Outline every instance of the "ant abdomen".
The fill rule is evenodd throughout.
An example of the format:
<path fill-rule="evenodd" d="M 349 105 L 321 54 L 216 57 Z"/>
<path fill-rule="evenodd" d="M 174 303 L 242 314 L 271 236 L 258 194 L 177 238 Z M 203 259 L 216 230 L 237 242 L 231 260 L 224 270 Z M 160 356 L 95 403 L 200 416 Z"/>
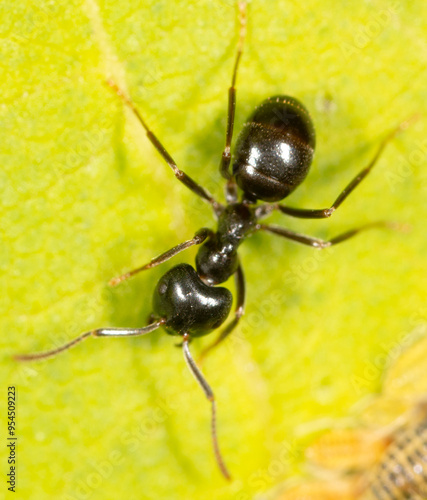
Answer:
<path fill-rule="evenodd" d="M 193 337 L 204 335 L 219 327 L 229 315 L 232 304 L 232 294 L 228 289 L 221 287 L 214 287 L 204 284 L 193 267 L 187 264 L 179 264 L 168 271 L 160 279 L 155 289 L 153 297 L 153 308 L 154 316 L 165 319 L 164 327 L 169 334 L 176 335 L 189 334 Z"/>
<path fill-rule="evenodd" d="M 297 99 L 287 96 L 275 96 L 267 99 L 260 104 L 246 122 L 238 137 L 234 154 L 233 173 L 239 186 L 250 200 L 258 199 L 270 202 L 279 201 L 291 193 L 305 178 L 308 173 L 313 157 L 315 145 L 315 134 L 314 127 L 307 109 Z"/>

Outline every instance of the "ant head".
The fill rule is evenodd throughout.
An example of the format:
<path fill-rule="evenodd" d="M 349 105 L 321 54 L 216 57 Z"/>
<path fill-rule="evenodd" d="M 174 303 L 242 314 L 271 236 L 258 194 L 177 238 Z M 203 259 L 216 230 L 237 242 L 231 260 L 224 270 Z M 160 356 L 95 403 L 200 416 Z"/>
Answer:
<path fill-rule="evenodd" d="M 258 106 L 245 124 L 238 138 L 234 154 L 233 173 L 239 186 L 244 192 L 248 199 L 257 199 L 269 202 L 279 201 L 289 195 L 305 178 L 309 170 L 313 157 L 315 145 L 315 131 L 309 114 L 305 107 L 296 99 L 288 96 L 275 96 L 267 99 Z"/>
<path fill-rule="evenodd" d="M 219 327 L 228 317 L 232 304 L 232 294 L 227 288 L 209 286 L 202 282 L 195 270 L 189 264 L 180 264 L 167 271 L 160 279 L 153 294 L 153 312 L 155 317 L 164 318 L 166 332 L 172 335 L 180 335 L 183 331 L 194 337 L 204 335 Z"/>

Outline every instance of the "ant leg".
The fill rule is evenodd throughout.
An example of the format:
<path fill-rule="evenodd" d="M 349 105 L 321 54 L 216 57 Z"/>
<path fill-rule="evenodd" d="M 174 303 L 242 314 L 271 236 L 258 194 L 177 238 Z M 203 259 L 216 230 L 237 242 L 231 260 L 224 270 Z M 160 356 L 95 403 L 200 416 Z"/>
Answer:
<path fill-rule="evenodd" d="M 231 477 L 224 462 L 220 451 L 217 437 L 216 418 L 216 408 L 214 394 L 210 386 L 199 369 L 191 355 L 189 348 L 190 335 L 186 333 L 183 336 L 182 346 L 185 360 L 190 370 L 205 394 L 207 398 L 211 403 L 211 433 L 214 451 L 216 460 L 222 474 L 227 480 L 231 480 Z"/>
<path fill-rule="evenodd" d="M 381 143 L 376 153 L 371 161 L 345 188 L 340 194 L 330 208 L 322 209 L 304 209 L 289 207 L 280 204 L 274 205 L 274 208 L 279 210 L 283 213 L 297 218 L 318 219 L 330 217 L 351 193 L 370 172 L 376 163 L 387 144 L 400 132 L 408 127 L 411 122 L 419 117 L 415 114 L 414 116 L 403 122 L 390 132 Z"/>
<path fill-rule="evenodd" d="M 236 97 L 236 83 L 238 67 L 243 51 L 244 41 L 246 33 L 246 2 L 241 0 L 238 4 L 239 12 L 239 22 L 240 26 L 239 35 L 239 39 L 237 47 L 237 52 L 232 77 L 231 85 L 228 91 L 228 108 L 227 123 L 225 147 L 222 156 L 220 164 L 220 173 L 227 180 L 226 193 L 227 202 L 232 203 L 237 201 L 237 187 L 232 175 L 229 170 L 229 167 L 231 159 L 231 145 L 233 133 L 235 115 Z"/>
<path fill-rule="evenodd" d="M 245 293 L 245 280 L 243 270 L 240 263 L 235 274 L 235 281 L 237 293 L 237 299 L 236 303 L 235 316 L 233 320 L 221 331 L 216 340 L 205 348 L 202 352 L 198 361 L 202 361 L 207 354 L 209 352 L 219 344 L 232 332 L 239 322 L 240 319 L 244 313 Z"/>
<path fill-rule="evenodd" d="M 317 248 L 322 249 L 335 245 L 344 241 L 367 229 L 382 227 L 397 230 L 403 230 L 406 226 L 394 222 L 378 221 L 379 222 L 370 223 L 355 229 L 350 230 L 335 237 L 327 241 L 313 237 L 294 232 L 278 226 L 258 224 L 257 230 L 262 230 L 296 241 L 303 244 Z"/>
<path fill-rule="evenodd" d="M 56 355 L 68 349 L 81 342 L 90 336 L 95 337 L 119 337 L 144 335 L 150 333 L 163 325 L 166 321 L 164 318 L 159 320 L 144 327 L 136 329 L 122 328 L 103 328 L 94 330 L 81 334 L 80 336 L 61 346 L 52 350 L 38 353 L 22 354 L 14 355 L 13 358 L 17 361 L 28 361 L 45 359 Z"/>
<path fill-rule="evenodd" d="M 113 81 L 109 80 L 106 82 L 131 110 L 135 115 L 145 130 L 148 138 L 163 158 L 173 171 L 176 178 L 193 192 L 205 200 L 210 203 L 216 215 L 219 215 L 222 211 L 222 205 L 214 199 L 212 195 L 208 191 L 198 184 L 185 173 L 179 169 L 173 159 L 155 135 L 150 129 L 132 101 L 125 94 Z"/>
<path fill-rule="evenodd" d="M 165 262 L 184 250 L 190 248 L 191 246 L 198 245 L 204 242 L 208 237 L 213 235 L 213 231 L 207 228 L 203 228 L 196 232 L 195 236 L 190 240 L 183 242 L 164 253 L 151 260 L 149 263 L 126 273 L 120 276 L 111 279 L 108 284 L 111 286 L 115 286 L 127 279 L 128 279 L 140 272 L 157 266 Z"/>

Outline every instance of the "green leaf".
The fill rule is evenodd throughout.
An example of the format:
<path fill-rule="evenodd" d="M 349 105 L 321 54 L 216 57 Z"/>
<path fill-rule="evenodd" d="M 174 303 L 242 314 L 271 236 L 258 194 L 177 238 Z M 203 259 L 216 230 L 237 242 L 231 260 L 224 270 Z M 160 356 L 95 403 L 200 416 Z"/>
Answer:
<path fill-rule="evenodd" d="M 200 226 L 214 226 L 210 208 L 177 181 L 144 135 L 141 126 L 104 82 L 110 77 L 123 87 L 181 168 L 220 198 L 224 187 L 217 169 L 225 135 L 227 97 L 237 40 L 237 10 L 233 1 L 170 1 L 86 2 L 23 2 L 1 5 L 0 78 L 2 88 L 0 114 L 2 132 L 0 184 L 3 192 L 0 245 L 3 402 L 9 385 L 18 387 L 18 498 L 105 499 L 201 498 L 246 500 L 270 489 L 302 470 L 308 434 L 328 420 L 347 416 L 356 402 L 378 390 L 390 350 L 427 321 L 425 290 L 427 238 L 425 229 L 427 149 L 425 115 L 391 143 L 370 175 L 329 221 L 303 221 L 276 215 L 271 220 L 297 231 L 326 238 L 370 221 L 385 219 L 410 224 L 410 232 L 371 231 L 323 253 L 266 235 L 255 235 L 240 250 L 248 282 L 246 314 L 234 336 L 206 360 L 203 369 L 217 396 L 220 446 L 235 481 L 225 483 L 214 462 L 209 433 L 209 406 L 188 371 L 173 339 L 160 331 L 140 339 L 89 340 L 70 351 L 43 363 L 16 364 L 11 354 L 48 349 L 97 326 L 143 326 L 150 311 L 152 290 L 163 272 L 177 262 L 195 262 L 193 250 L 112 290 L 107 284 L 110 278 L 144 263 L 174 245 L 191 237 Z M 303 4 L 275 1 L 250 3 L 246 44 L 238 79 L 236 132 L 256 105 L 271 94 L 290 94 L 302 100 L 311 112 L 317 129 L 317 154 L 309 177 L 289 199 L 290 206 L 327 208 L 343 188 L 371 158 L 386 132 L 415 113 L 426 112 L 426 7 L 421 0 L 409 3 L 308 1 Z M 195 356 L 209 338 L 192 343 Z"/>

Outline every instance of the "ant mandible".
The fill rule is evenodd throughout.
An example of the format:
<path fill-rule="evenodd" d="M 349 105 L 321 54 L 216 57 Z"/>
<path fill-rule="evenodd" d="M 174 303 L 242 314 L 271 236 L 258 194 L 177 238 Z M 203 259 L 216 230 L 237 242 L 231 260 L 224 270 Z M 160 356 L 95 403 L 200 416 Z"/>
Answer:
<path fill-rule="evenodd" d="M 282 95 L 268 98 L 257 107 L 244 125 L 238 137 L 233 156 L 232 172 L 230 172 L 231 150 L 236 104 L 236 81 L 246 33 L 246 2 L 240 0 L 239 4 L 239 37 L 230 87 L 228 93 L 228 111 L 225 146 L 220 163 L 220 172 L 226 181 L 226 204 L 221 204 L 205 189 L 180 169 L 146 122 L 131 100 L 111 81 L 107 82 L 135 115 L 144 129 L 148 138 L 172 170 L 177 179 L 194 193 L 210 204 L 218 221 L 217 231 L 202 227 L 191 239 L 176 246 L 152 260 L 147 264 L 111 280 L 110 285 L 116 285 L 140 272 L 162 264 L 191 246 L 200 245 L 196 258 L 196 270 L 188 264 L 179 264 L 165 273 L 156 286 L 153 298 L 153 312 L 148 326 L 136 329 L 122 328 L 103 328 L 90 331 L 55 349 L 40 353 L 16 355 L 15 359 L 21 361 L 39 360 L 53 356 L 91 337 L 123 337 L 145 335 L 162 326 L 168 334 L 181 336 L 185 361 L 211 404 L 211 433 L 216 460 L 224 478 L 231 479 L 218 445 L 216 425 L 216 411 L 214 393 L 190 353 L 189 344 L 193 338 L 205 335 L 220 327 L 228 317 L 232 306 L 232 294 L 227 288 L 215 286 L 227 281 L 234 274 L 237 294 L 234 318 L 219 334 L 215 341 L 202 352 L 202 356 L 222 342 L 235 328 L 243 314 L 245 301 L 245 282 L 243 269 L 238 254 L 238 247 L 249 236 L 261 230 L 320 249 L 341 243 L 366 229 L 377 227 L 395 227 L 391 222 L 376 222 L 348 231 L 327 241 L 297 233 L 278 226 L 263 224 L 259 221 L 277 210 L 289 216 L 308 219 L 329 218 L 373 168 L 386 144 L 406 123 L 402 123 L 383 140 L 369 165 L 358 174 L 339 195 L 331 207 L 324 209 L 304 209 L 291 207 L 276 203 L 291 193 L 307 176 L 313 157 L 315 146 L 315 131 L 308 111 L 296 98 Z M 259 200 L 269 203 L 256 205 Z M 242 193 L 239 202 L 238 187 Z"/>

